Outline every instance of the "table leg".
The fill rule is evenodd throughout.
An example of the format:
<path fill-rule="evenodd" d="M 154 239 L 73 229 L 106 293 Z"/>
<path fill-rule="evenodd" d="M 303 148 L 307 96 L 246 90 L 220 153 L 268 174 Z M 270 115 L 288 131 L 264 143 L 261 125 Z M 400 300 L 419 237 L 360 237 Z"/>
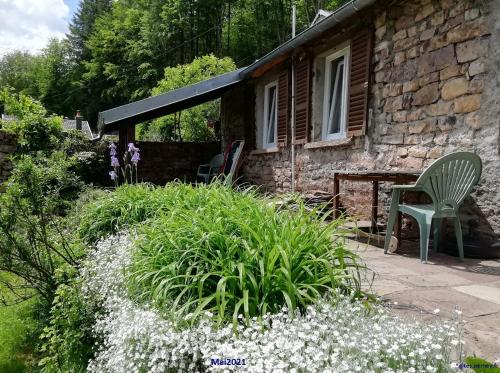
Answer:
<path fill-rule="evenodd" d="M 339 217 L 339 210 L 340 206 L 339 195 L 339 183 L 338 174 L 336 173 L 334 173 L 334 192 L 333 190 L 334 196 L 334 217 L 337 218 Z"/>
<path fill-rule="evenodd" d="M 378 188 L 379 186 L 378 181 L 374 180 L 372 184 L 372 213 L 371 211 L 372 217 L 372 233 L 376 233 L 377 231 L 377 225 L 378 205 Z"/>

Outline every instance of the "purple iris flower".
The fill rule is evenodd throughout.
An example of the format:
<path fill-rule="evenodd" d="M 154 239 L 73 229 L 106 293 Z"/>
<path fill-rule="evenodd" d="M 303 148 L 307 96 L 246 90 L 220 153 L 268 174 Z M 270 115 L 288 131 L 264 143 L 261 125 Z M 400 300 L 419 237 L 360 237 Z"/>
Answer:
<path fill-rule="evenodd" d="M 138 148 L 137 151 L 136 151 L 132 154 L 131 161 L 135 165 L 137 166 L 137 164 L 140 159 L 140 154 Z"/>
<path fill-rule="evenodd" d="M 112 181 L 113 179 L 113 181 L 117 179 L 118 176 L 116 172 L 114 171 L 110 171 L 109 174 L 111 178 Z"/>
<path fill-rule="evenodd" d="M 118 158 L 116 156 L 112 155 L 111 158 L 111 166 L 114 167 L 118 167 L 120 166 Z"/>
<path fill-rule="evenodd" d="M 134 143 L 129 143 L 128 146 L 128 150 L 131 154 L 132 153 L 139 151 L 140 150 L 136 147 L 135 147 Z"/>
<path fill-rule="evenodd" d="M 109 146 L 110 150 L 110 155 L 112 156 L 116 156 L 117 154 L 117 147 L 115 143 L 111 143 Z"/>

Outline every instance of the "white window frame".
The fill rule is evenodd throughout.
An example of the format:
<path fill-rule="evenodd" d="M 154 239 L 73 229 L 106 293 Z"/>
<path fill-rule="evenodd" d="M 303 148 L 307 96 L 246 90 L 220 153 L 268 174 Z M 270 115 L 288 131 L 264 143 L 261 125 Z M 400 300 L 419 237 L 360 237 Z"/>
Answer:
<path fill-rule="evenodd" d="M 262 140 L 263 148 L 267 149 L 274 148 L 277 146 L 278 108 L 278 84 L 277 80 L 267 84 L 264 88 L 264 108 L 263 129 L 263 133 Z M 274 138 L 274 142 L 270 143 L 267 142 L 268 138 L 268 131 L 269 121 L 268 123 L 269 115 L 269 101 L 270 97 L 269 93 L 272 87 L 275 87 L 276 100 L 275 101 L 275 110 L 274 108 L 275 113 Z"/>
<path fill-rule="evenodd" d="M 346 137 L 347 132 L 346 128 L 347 122 L 347 111 L 348 89 L 350 69 L 350 47 L 348 46 L 340 50 L 327 56 L 325 59 L 325 72 L 324 89 L 323 116 L 322 139 L 327 141 L 330 140 L 342 139 Z M 329 97 L 331 82 L 331 62 L 344 55 L 344 65 L 343 80 L 344 78 L 343 91 L 341 97 L 341 106 L 340 127 L 340 131 L 336 133 L 328 134 L 328 122 L 330 106 Z"/>

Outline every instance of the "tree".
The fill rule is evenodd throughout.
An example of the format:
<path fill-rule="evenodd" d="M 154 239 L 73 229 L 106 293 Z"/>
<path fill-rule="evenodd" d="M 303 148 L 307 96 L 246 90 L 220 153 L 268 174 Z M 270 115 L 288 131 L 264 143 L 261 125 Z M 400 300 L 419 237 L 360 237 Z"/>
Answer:
<path fill-rule="evenodd" d="M 40 65 L 40 58 L 27 52 L 19 51 L 15 51 L 3 56 L 0 60 L 0 87 L 9 87 L 18 93 L 23 93 L 38 97 L 39 96 L 39 92 L 37 84 L 36 73 Z"/>
<path fill-rule="evenodd" d="M 205 141 L 214 139 L 214 133 L 207 125 L 207 121 L 211 119 L 215 120 L 219 118 L 220 105 L 218 99 L 181 112 L 158 119 L 148 124 L 143 125 L 139 127 L 139 136 L 143 139 L 154 140 L 187 141 Z M 195 58 L 191 63 L 174 67 L 170 67 L 165 69 L 164 77 L 153 90 L 153 95 L 157 95 L 207 79 L 221 74 L 226 72 L 233 71 L 236 67 L 233 61 L 227 57 L 220 59 L 212 55 L 207 55 L 199 58 Z"/>
<path fill-rule="evenodd" d="M 37 77 L 40 94 L 39 98 L 46 108 L 51 112 L 70 117 L 74 115 L 76 110 L 82 105 L 80 87 L 78 76 L 78 67 L 71 57 L 71 52 L 69 44 L 67 40 L 62 40 L 52 39 L 47 46 L 42 52 L 41 57 L 41 67 L 39 68 Z"/>
<path fill-rule="evenodd" d="M 88 60 L 91 56 L 91 53 L 86 44 L 95 29 L 96 20 L 111 9 L 112 4 L 112 0 L 81 0 L 77 11 L 73 17 L 72 21 L 69 27 L 69 33 L 67 36 L 73 55 L 76 61 Z"/>

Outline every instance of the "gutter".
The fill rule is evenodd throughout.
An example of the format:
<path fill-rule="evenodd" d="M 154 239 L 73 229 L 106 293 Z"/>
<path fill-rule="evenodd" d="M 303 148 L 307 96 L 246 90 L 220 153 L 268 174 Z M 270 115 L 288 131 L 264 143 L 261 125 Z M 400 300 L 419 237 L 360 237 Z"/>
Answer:
<path fill-rule="evenodd" d="M 281 56 L 291 52 L 296 48 L 308 42 L 317 38 L 322 34 L 332 28 L 356 14 L 358 12 L 374 4 L 378 0 L 351 0 L 336 10 L 330 15 L 311 27 L 307 28 L 296 36 L 253 63 L 241 72 L 241 77 L 245 79 L 251 77 L 251 74 L 259 68 Z"/>

